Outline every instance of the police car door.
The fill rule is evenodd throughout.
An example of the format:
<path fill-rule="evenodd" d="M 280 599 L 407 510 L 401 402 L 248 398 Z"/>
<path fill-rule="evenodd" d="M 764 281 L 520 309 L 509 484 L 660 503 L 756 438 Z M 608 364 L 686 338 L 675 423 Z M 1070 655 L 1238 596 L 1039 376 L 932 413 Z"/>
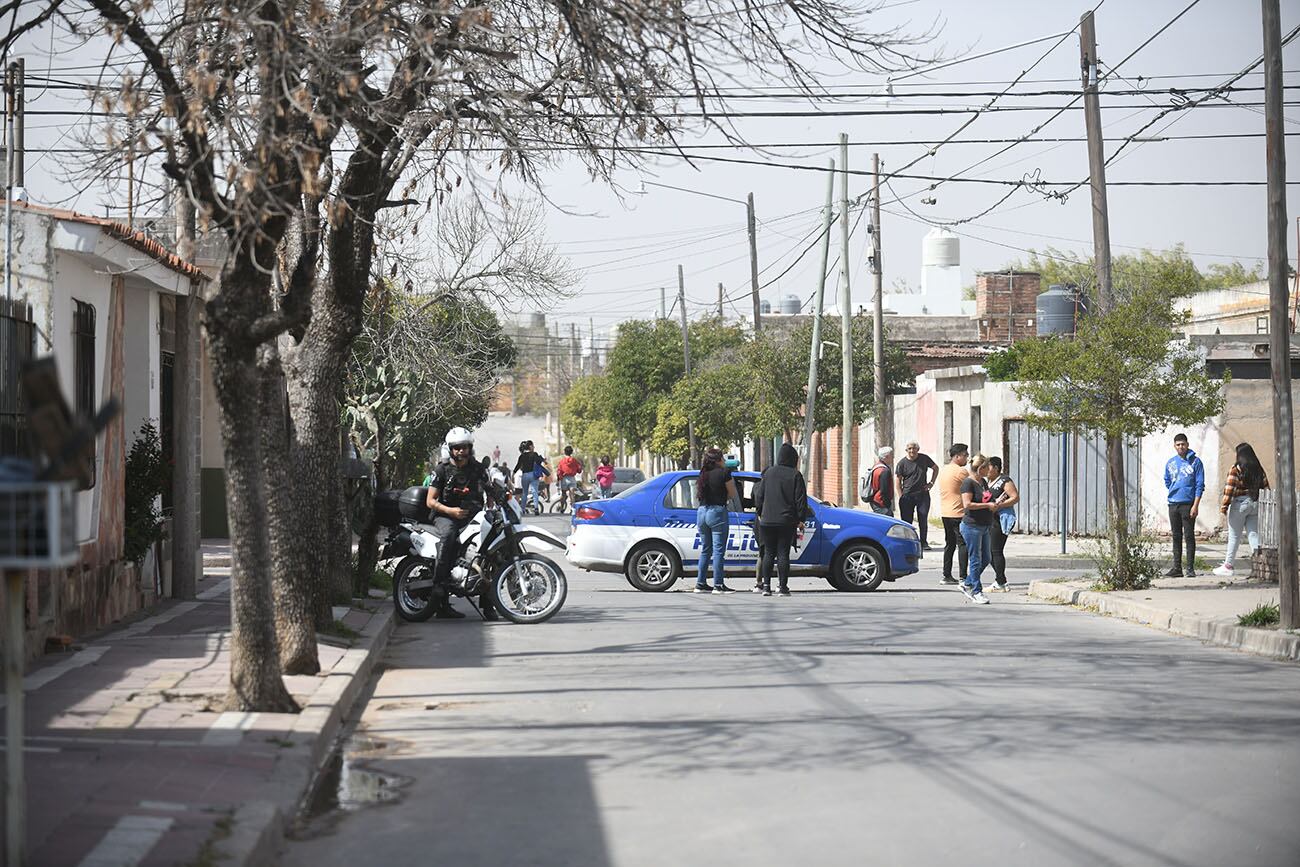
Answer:
<path fill-rule="evenodd" d="M 738 496 L 729 504 L 729 535 L 725 562 L 729 566 L 752 566 L 757 564 L 758 540 L 756 526 L 757 513 L 754 501 L 754 491 L 759 479 L 746 476 L 732 475 Z"/>
<path fill-rule="evenodd" d="M 677 480 L 666 488 L 661 502 L 655 510 L 659 519 L 659 523 L 677 549 L 685 571 L 693 572 L 698 562 L 700 541 L 697 532 L 697 511 L 696 476 L 688 475 Z"/>

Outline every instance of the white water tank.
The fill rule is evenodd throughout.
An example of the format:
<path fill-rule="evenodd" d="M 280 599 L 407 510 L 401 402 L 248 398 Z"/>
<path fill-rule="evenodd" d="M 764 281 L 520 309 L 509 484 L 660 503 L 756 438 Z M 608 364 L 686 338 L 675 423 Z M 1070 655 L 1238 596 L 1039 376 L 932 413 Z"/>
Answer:
<path fill-rule="evenodd" d="M 789 294 L 781 298 L 780 307 L 781 314 L 799 314 L 802 305 L 798 296 Z"/>
<path fill-rule="evenodd" d="M 960 238 L 946 229 L 934 228 L 924 237 L 922 266 L 956 267 L 960 265 Z"/>

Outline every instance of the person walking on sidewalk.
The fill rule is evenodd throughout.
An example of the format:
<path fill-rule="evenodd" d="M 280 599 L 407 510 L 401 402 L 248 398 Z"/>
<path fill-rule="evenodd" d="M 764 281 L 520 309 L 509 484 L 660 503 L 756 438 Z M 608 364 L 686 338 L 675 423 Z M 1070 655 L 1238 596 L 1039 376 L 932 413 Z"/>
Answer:
<path fill-rule="evenodd" d="M 968 445 L 956 442 L 949 449 L 950 461 L 937 474 L 936 483 L 939 489 L 940 512 L 945 534 L 945 543 L 943 561 L 942 584 L 959 584 L 952 571 L 954 551 L 958 553 L 959 573 L 964 577 L 968 568 L 968 552 L 960 528 L 965 512 L 961 495 L 961 486 L 968 476 L 966 466 L 969 455 Z"/>
<path fill-rule="evenodd" d="M 713 577 L 712 593 L 716 595 L 732 592 L 724 580 L 724 560 L 728 542 L 729 504 L 737 499 L 736 487 L 731 472 L 724 464 L 724 456 L 721 450 L 715 447 L 705 451 L 696 483 L 697 502 L 697 529 L 701 544 L 695 593 L 711 592 L 708 583 L 711 564 Z"/>
<path fill-rule="evenodd" d="M 1187 436 L 1181 432 L 1174 437 L 1175 455 L 1167 461 L 1164 471 L 1164 480 L 1168 493 L 1167 499 L 1171 526 L 1173 550 L 1173 566 L 1165 575 L 1169 577 L 1195 577 L 1195 523 L 1205 486 L 1205 475 L 1203 463 L 1190 448 Z M 1182 565 L 1182 550 L 1185 541 L 1187 564 L 1185 571 Z"/>
<path fill-rule="evenodd" d="M 939 468 L 931 457 L 921 452 L 917 442 L 913 441 L 906 444 L 904 457 L 898 461 L 895 471 L 900 519 L 912 524 L 914 514 L 922 549 L 930 550 L 928 543 L 928 519 L 931 505 L 930 490 L 939 473 Z"/>
<path fill-rule="evenodd" d="M 616 475 L 609 456 L 601 456 L 600 463 L 595 472 L 596 480 L 603 498 L 607 498 L 612 496 Z"/>
<path fill-rule="evenodd" d="M 990 604 L 982 589 L 981 575 L 991 558 L 991 527 L 994 522 L 997 506 L 993 501 L 986 479 L 990 465 L 981 453 L 970 458 L 968 475 L 960 487 L 963 511 L 960 529 L 968 554 L 968 570 L 960 589 L 967 599 L 977 604 Z"/>
<path fill-rule="evenodd" d="M 990 480 L 988 486 L 997 510 L 990 528 L 991 548 L 991 559 L 995 574 L 996 590 L 1007 591 L 1006 563 L 1004 550 L 1008 538 L 1016 522 L 1015 504 L 1020 500 L 1019 491 L 1011 477 L 1003 471 L 1003 462 L 999 456 L 988 457 L 989 471 L 988 476 Z"/>
<path fill-rule="evenodd" d="M 889 446 L 883 446 L 878 450 L 877 461 L 862 479 L 860 486 L 860 499 L 870 507 L 875 513 L 893 516 L 894 492 L 893 474 L 890 463 L 892 461 L 893 449 Z"/>
<path fill-rule="evenodd" d="M 1237 445 L 1235 463 L 1229 470 L 1221 499 L 1220 512 L 1227 517 L 1228 538 L 1224 563 L 1214 570 L 1215 576 L 1230 577 L 1234 575 L 1234 560 L 1244 531 L 1252 552 L 1259 548 L 1258 521 L 1258 503 L 1260 491 L 1269 488 L 1268 478 L 1252 446 L 1244 442 Z"/>
<path fill-rule="evenodd" d="M 783 443 L 779 450 L 776 464 L 765 469 L 755 489 L 754 500 L 761 545 L 760 571 L 762 595 L 771 596 L 771 575 L 774 562 L 778 578 L 778 595 L 790 596 L 788 586 L 790 551 L 795 541 L 797 531 L 806 519 L 809 511 L 805 480 L 797 468 L 798 452 L 790 443 Z"/>

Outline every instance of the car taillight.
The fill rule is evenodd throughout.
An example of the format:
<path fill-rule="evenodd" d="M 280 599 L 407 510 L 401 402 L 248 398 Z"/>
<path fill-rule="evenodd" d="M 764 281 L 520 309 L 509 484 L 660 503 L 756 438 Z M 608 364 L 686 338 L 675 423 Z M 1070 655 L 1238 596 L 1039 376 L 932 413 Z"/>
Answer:
<path fill-rule="evenodd" d="M 602 517 L 603 511 L 594 507 L 586 506 L 580 506 L 575 513 L 575 518 L 581 520 L 594 520 Z"/>

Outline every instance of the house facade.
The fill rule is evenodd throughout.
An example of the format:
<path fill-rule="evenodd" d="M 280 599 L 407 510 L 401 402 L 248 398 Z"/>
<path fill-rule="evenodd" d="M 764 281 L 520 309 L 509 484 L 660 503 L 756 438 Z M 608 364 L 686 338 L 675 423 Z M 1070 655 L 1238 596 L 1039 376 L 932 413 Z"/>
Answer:
<path fill-rule="evenodd" d="M 28 654 L 37 655 L 51 636 L 86 634 L 148 605 L 160 595 L 191 595 L 201 567 L 198 533 L 198 453 L 201 407 L 199 312 L 204 275 L 157 242 L 123 224 L 67 211 L 15 203 L 13 300 L 30 311 L 32 346 L 14 347 L 23 355 L 56 357 L 62 389 L 75 413 L 91 415 L 112 396 L 122 408 L 97 440 L 92 484 L 75 495 L 80 561 L 69 569 L 29 572 L 26 619 Z M 140 565 L 123 560 L 126 454 L 146 421 L 159 429 L 165 458 L 173 465 L 173 486 L 162 496 L 164 510 L 170 513 L 169 544 L 150 552 Z M 18 386 L 15 368 L 0 386 L 11 394 Z"/>

